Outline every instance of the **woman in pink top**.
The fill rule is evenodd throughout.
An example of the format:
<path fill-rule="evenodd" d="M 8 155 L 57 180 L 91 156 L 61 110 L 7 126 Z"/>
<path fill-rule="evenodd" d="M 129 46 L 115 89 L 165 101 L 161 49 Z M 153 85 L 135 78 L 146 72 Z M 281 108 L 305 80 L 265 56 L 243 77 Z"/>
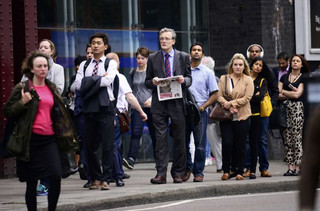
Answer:
<path fill-rule="evenodd" d="M 4 112 L 7 117 L 16 119 L 16 131 L 17 137 L 21 138 L 24 144 L 23 152 L 17 155 L 17 172 L 20 182 L 27 182 L 25 198 L 28 210 L 37 210 L 37 183 L 39 179 L 49 178 L 51 183 L 50 190 L 48 197 L 48 210 L 55 210 L 60 195 L 61 175 L 61 168 L 58 143 L 60 143 L 62 131 L 57 129 L 63 127 L 65 131 L 73 138 L 73 132 L 69 118 L 64 107 L 60 96 L 56 87 L 53 83 L 46 79 L 49 67 L 49 58 L 46 54 L 36 51 L 24 60 L 22 67 L 22 73 L 28 77 L 28 81 L 16 85 L 13 90 L 5 106 Z"/>

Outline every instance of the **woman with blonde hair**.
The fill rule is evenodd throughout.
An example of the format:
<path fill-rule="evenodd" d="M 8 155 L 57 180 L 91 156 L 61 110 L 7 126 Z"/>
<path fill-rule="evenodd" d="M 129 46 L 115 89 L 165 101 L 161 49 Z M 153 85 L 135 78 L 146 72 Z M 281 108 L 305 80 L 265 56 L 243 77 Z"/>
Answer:
<path fill-rule="evenodd" d="M 243 180 L 243 174 L 245 162 L 245 141 L 248 134 L 249 126 L 249 118 L 251 115 L 250 101 L 254 91 L 253 81 L 250 75 L 250 68 L 244 56 L 239 53 L 235 53 L 228 65 L 228 74 L 221 76 L 219 83 L 218 102 L 222 105 L 224 109 L 229 110 L 233 115 L 233 121 L 221 121 L 220 125 L 222 141 L 222 157 L 223 163 L 222 168 L 224 173 L 221 178 L 223 180 L 227 180 L 235 175 L 237 180 Z M 230 177 L 230 170 L 234 172 Z"/>
<path fill-rule="evenodd" d="M 60 65 L 54 62 L 53 57 L 56 52 L 56 49 L 54 44 L 51 40 L 47 39 L 43 39 L 39 41 L 39 43 L 38 50 L 43 53 L 49 56 L 49 62 L 50 68 L 46 77 L 49 80 L 55 84 L 60 94 L 62 94 L 62 93 L 64 89 L 65 81 L 64 72 L 64 68 Z M 24 75 L 21 80 L 22 82 L 27 80 L 27 77 Z"/>

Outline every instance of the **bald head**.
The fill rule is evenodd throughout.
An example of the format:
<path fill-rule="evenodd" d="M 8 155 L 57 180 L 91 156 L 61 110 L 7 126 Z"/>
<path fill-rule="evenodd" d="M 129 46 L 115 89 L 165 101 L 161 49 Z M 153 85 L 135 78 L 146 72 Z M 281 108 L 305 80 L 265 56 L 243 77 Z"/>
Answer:
<path fill-rule="evenodd" d="M 107 58 L 115 60 L 117 63 L 117 69 L 119 70 L 120 65 L 120 61 L 118 55 L 116 53 L 110 52 L 112 53 L 108 53 L 106 56 Z"/>

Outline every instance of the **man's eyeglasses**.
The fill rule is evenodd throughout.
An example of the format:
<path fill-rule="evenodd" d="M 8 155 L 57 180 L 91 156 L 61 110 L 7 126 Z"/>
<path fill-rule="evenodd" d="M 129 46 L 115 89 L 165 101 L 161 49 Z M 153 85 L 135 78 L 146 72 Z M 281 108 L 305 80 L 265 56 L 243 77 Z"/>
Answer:
<path fill-rule="evenodd" d="M 159 41 L 168 41 L 172 40 L 172 38 L 166 37 L 161 37 L 160 36 Z"/>

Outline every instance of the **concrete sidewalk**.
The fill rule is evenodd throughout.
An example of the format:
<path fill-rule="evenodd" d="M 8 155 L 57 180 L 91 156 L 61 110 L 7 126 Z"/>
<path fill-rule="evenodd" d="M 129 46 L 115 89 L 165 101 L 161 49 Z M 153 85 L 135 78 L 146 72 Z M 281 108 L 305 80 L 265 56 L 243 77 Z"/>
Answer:
<path fill-rule="evenodd" d="M 80 179 L 78 173 L 62 180 L 61 192 L 58 204 L 57 210 L 91 210 L 108 209 L 120 207 L 174 200 L 178 200 L 202 197 L 206 197 L 252 193 L 271 192 L 297 190 L 299 177 L 284 177 L 283 174 L 287 171 L 287 167 L 283 161 L 270 161 L 270 168 L 271 178 L 264 178 L 260 177 L 260 173 L 257 174 L 257 179 L 253 180 L 246 179 L 242 181 L 236 181 L 234 178 L 227 181 L 221 181 L 222 173 L 216 173 L 216 166 L 206 166 L 204 174 L 204 182 L 200 183 L 193 183 L 193 175 L 188 182 L 180 184 L 174 184 L 168 170 L 167 176 L 167 184 L 159 185 L 154 185 L 150 183 L 150 179 L 156 175 L 155 164 L 151 163 L 136 164 L 134 170 L 125 170 L 127 174 L 131 175 L 131 179 L 125 180 L 125 187 L 116 187 L 115 183 L 111 183 L 109 191 L 92 190 L 81 188 L 86 181 Z M 17 178 L 12 179 L 0 179 L 0 210 L 27 210 L 24 197 L 26 183 L 20 183 Z M 38 210 L 47 210 L 47 196 L 37 196 Z"/>

